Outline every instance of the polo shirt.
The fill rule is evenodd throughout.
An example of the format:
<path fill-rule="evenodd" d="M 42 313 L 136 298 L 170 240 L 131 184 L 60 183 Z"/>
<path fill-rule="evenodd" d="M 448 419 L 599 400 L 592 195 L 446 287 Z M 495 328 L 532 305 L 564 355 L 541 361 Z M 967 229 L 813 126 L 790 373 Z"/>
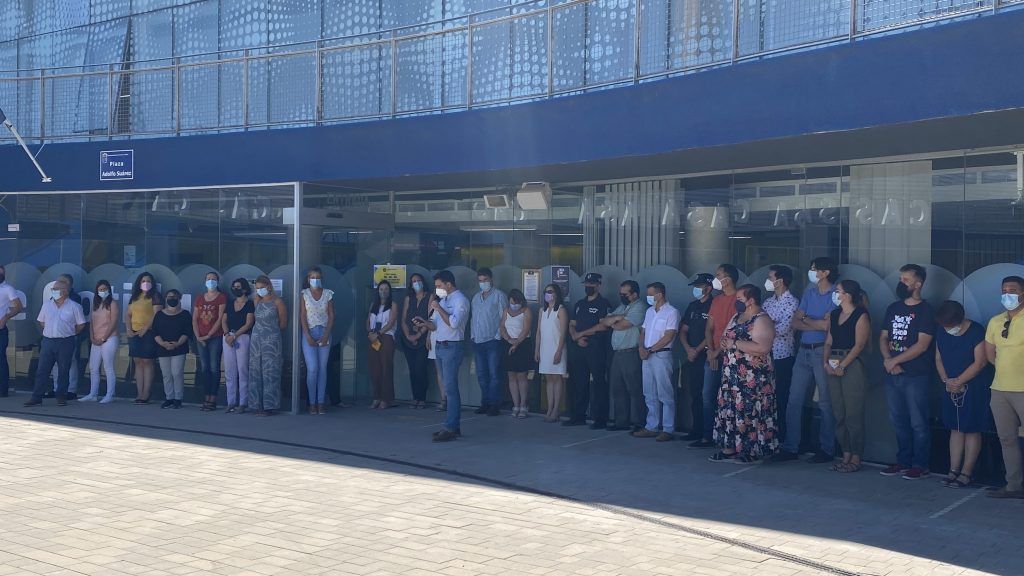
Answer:
<path fill-rule="evenodd" d="M 45 299 L 36 320 L 43 323 L 43 336 L 47 338 L 65 338 L 75 336 L 77 332 L 77 326 L 86 324 L 83 310 L 81 305 L 66 298 L 59 307 L 52 299 Z"/>
<path fill-rule="evenodd" d="M 708 298 L 705 302 L 698 299 L 691 301 L 684 312 L 682 318 L 682 323 L 688 328 L 687 335 L 687 344 L 691 347 L 695 347 L 703 341 L 705 337 L 705 333 L 711 307 L 713 302 L 713 298 Z"/>
<path fill-rule="evenodd" d="M 678 310 L 666 301 L 659 310 L 654 306 L 649 307 L 646 312 L 643 325 L 644 333 L 644 348 L 652 348 L 657 342 L 663 338 L 666 332 L 671 331 L 676 331 L 680 322 L 680 316 Z M 675 338 L 662 348 L 660 350 L 670 350 Z"/>
<path fill-rule="evenodd" d="M 996 347 L 995 374 L 991 389 L 1003 392 L 1024 392 L 1024 380 L 1021 376 L 1024 372 L 1024 314 L 1019 313 L 1011 320 L 1008 336 L 1003 338 L 1002 333 L 1008 317 L 1008 313 L 1001 313 L 991 319 L 988 323 L 985 340 Z"/>
<path fill-rule="evenodd" d="M 639 347 L 639 330 L 645 319 L 645 304 L 642 300 L 639 299 L 627 305 L 621 305 L 611 314 L 615 316 L 621 315 L 632 324 L 632 327 L 624 330 L 613 330 L 611 337 L 612 350 L 626 350 Z"/>
<path fill-rule="evenodd" d="M 835 290 L 834 285 L 822 295 L 816 284 L 807 287 L 800 301 L 798 309 L 803 311 L 808 317 L 814 320 L 822 320 L 827 318 L 835 306 L 832 300 L 832 294 Z M 802 331 L 801 344 L 824 344 L 827 336 L 827 331 L 822 330 Z"/>

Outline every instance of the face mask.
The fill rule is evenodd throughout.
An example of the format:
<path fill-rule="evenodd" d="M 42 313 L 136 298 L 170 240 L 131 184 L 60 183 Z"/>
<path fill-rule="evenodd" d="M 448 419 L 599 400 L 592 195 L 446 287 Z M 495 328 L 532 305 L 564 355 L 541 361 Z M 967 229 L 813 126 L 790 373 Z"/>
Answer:
<path fill-rule="evenodd" d="M 422 292 L 423 290 L 423 283 L 419 282 L 414 282 L 412 286 L 413 286 L 413 290 L 417 292 Z"/>
<path fill-rule="evenodd" d="M 320 278 L 312 278 L 310 279 L 309 280 L 309 284 L 311 288 L 320 288 L 322 281 Z"/>
<path fill-rule="evenodd" d="M 1015 294 L 1003 294 L 1001 297 L 1001 303 L 1006 310 L 1009 311 L 1013 310 L 1019 307 L 1019 296 Z"/>
<path fill-rule="evenodd" d="M 945 330 L 948 334 L 952 336 L 956 336 L 960 334 L 961 330 L 961 326 L 957 326 L 950 328 L 946 328 Z"/>
<path fill-rule="evenodd" d="M 766 279 L 765 283 L 764 284 L 764 288 L 768 293 L 773 292 L 775 291 L 774 284 L 771 279 Z"/>
<path fill-rule="evenodd" d="M 649 306 L 654 306 L 656 302 L 655 297 L 653 296 L 647 295 L 646 300 Z"/>
<path fill-rule="evenodd" d="M 719 290 L 720 292 L 723 288 L 722 281 L 717 278 L 715 278 L 712 282 L 712 288 L 715 290 Z"/>
<path fill-rule="evenodd" d="M 437 297 L 443 299 L 447 297 L 448 293 L 446 289 L 442 288 L 435 288 L 435 293 Z"/>
<path fill-rule="evenodd" d="M 739 300 L 735 301 L 735 308 L 738 314 L 742 314 L 745 312 L 747 305 L 743 302 Z"/>
<path fill-rule="evenodd" d="M 628 296 L 620 294 L 620 299 L 621 303 L 625 306 L 630 304 L 630 301 Z"/>
<path fill-rule="evenodd" d="M 232 294 L 236 297 L 240 297 L 244 295 L 244 293 L 243 289 L 239 288 L 233 288 L 232 290 Z"/>
<path fill-rule="evenodd" d="M 269 290 L 265 287 L 259 287 L 261 288 L 257 288 L 257 293 L 260 297 L 264 297 L 268 296 L 269 292 Z"/>
<path fill-rule="evenodd" d="M 480 282 L 479 284 L 479 288 L 482 292 L 486 292 L 490 291 L 492 286 L 491 282 Z"/>
<path fill-rule="evenodd" d="M 901 282 L 899 282 L 896 287 L 896 291 L 897 297 L 901 300 L 905 300 L 911 297 L 913 293 L 908 286 Z"/>
<path fill-rule="evenodd" d="M 545 293 L 544 298 L 546 303 L 553 303 L 555 299 L 553 294 L 549 293 Z"/>
<path fill-rule="evenodd" d="M 205 282 L 206 287 L 209 291 L 213 291 L 217 288 L 219 284 L 217 280 L 210 279 Z"/>
<path fill-rule="evenodd" d="M 509 305 L 511 311 L 515 312 L 519 311 L 522 307 L 520 304 L 512 303 Z"/>
<path fill-rule="evenodd" d="M 835 292 L 833 292 L 831 296 L 831 299 L 834 306 L 839 307 L 841 304 L 841 299 L 839 294 Z"/>
<path fill-rule="evenodd" d="M 51 290 L 51 296 L 52 300 L 59 300 L 62 296 L 62 294 L 60 290 Z"/>
<path fill-rule="evenodd" d="M 175 298 L 166 298 L 166 303 L 169 308 L 176 308 L 179 304 L 180 303 L 179 299 Z"/>
<path fill-rule="evenodd" d="M 151 290 L 152 288 L 152 283 L 148 282 L 142 282 L 140 286 L 143 291 L 147 292 Z"/>
<path fill-rule="evenodd" d="M 596 287 L 586 286 L 585 289 L 585 294 L 589 297 L 593 297 L 596 293 Z"/>
<path fill-rule="evenodd" d="M 106 299 L 110 294 L 110 292 L 108 291 L 102 290 L 104 291 L 99 291 L 97 292 L 98 296 L 102 299 Z"/>
<path fill-rule="evenodd" d="M 810 283 L 813 284 L 817 284 L 818 282 L 817 270 L 809 270 L 808 273 L 808 278 Z"/>
<path fill-rule="evenodd" d="M 694 287 L 692 290 L 692 294 L 695 299 L 699 299 L 703 297 L 703 291 L 702 289 L 698 287 Z"/>

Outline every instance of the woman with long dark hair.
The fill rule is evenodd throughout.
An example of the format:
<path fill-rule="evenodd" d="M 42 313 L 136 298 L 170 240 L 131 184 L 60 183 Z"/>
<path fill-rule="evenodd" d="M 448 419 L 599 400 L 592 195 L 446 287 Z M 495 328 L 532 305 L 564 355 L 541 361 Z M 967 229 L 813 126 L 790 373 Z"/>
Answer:
<path fill-rule="evenodd" d="M 154 317 L 163 307 L 162 297 L 157 289 L 153 275 L 147 272 L 142 272 L 135 278 L 126 314 L 126 334 L 129 339 L 129 356 L 133 359 L 137 389 L 137 396 L 133 404 L 148 404 L 155 371 L 155 361 L 158 356 L 158 348 L 155 342 L 152 327 Z"/>
<path fill-rule="evenodd" d="M 228 306 L 223 319 L 224 365 L 227 393 L 227 413 L 245 413 L 248 399 L 250 331 L 255 323 L 255 307 L 250 297 L 251 287 L 245 278 L 241 277 L 234 280 L 231 285 L 233 300 Z"/>
<path fill-rule="evenodd" d="M 566 337 L 569 322 L 568 313 L 563 303 L 562 289 L 557 284 L 550 284 L 544 288 L 542 308 L 539 313 L 534 360 L 539 364 L 539 372 L 544 378 L 546 384 L 547 412 L 544 421 L 550 423 L 558 422 L 564 386 L 564 379 L 567 375 L 566 362 Z"/>
<path fill-rule="evenodd" d="M 195 297 L 193 308 L 193 329 L 197 341 L 199 366 L 196 384 L 204 390 L 204 400 L 201 410 L 206 411 L 215 410 L 219 393 L 221 360 L 223 354 L 222 323 L 227 304 L 227 296 L 219 289 L 219 274 L 213 270 L 205 275 L 204 292 Z"/>
<path fill-rule="evenodd" d="M 429 314 L 428 308 L 431 296 L 426 290 L 426 281 L 420 273 L 413 273 L 410 277 L 403 302 L 402 321 L 402 329 L 403 349 L 408 365 L 410 383 L 414 401 L 413 409 L 422 409 L 426 407 L 426 395 L 429 382 L 428 373 L 428 357 L 427 342 L 429 338 L 429 332 L 425 321 Z"/>
<path fill-rule="evenodd" d="M 512 416 L 519 419 L 526 418 L 528 414 L 528 395 L 529 383 L 526 374 L 534 367 L 530 352 L 535 348 L 530 341 L 532 333 L 532 313 L 527 305 L 525 295 L 519 289 L 511 289 L 508 295 L 509 304 L 503 315 L 500 328 L 505 350 L 504 358 L 508 374 L 510 392 L 513 402 Z"/>
<path fill-rule="evenodd" d="M 184 385 L 184 367 L 189 348 L 188 342 L 193 336 L 193 320 L 191 314 L 181 308 L 181 293 L 175 289 L 167 290 L 164 308 L 154 317 L 153 328 L 155 341 L 160 350 L 159 360 L 166 398 L 161 408 L 181 409 L 182 405 Z"/>
<path fill-rule="evenodd" d="M 393 360 L 395 348 L 394 338 L 398 319 L 397 307 L 392 298 L 392 286 L 386 279 L 378 284 L 373 302 L 368 315 L 367 326 L 369 345 L 369 370 L 373 387 L 374 398 L 373 409 L 386 409 L 394 406 Z"/>
<path fill-rule="evenodd" d="M 116 385 L 115 357 L 119 342 L 118 336 L 119 308 L 118 303 L 114 301 L 110 281 L 100 280 L 96 285 L 90 321 L 90 335 L 91 345 L 89 362 L 91 379 L 90 393 L 78 400 L 83 402 L 99 400 L 102 404 L 113 402 Z M 102 399 L 99 398 L 100 376 L 101 364 L 106 376 L 106 393 Z"/>
<path fill-rule="evenodd" d="M 864 357 L 868 350 L 871 328 L 864 292 L 856 281 L 848 279 L 837 282 L 832 298 L 837 307 L 829 315 L 829 328 L 823 352 L 825 363 L 824 368 L 828 382 L 831 401 L 836 423 L 836 436 L 843 450 L 843 460 L 832 468 L 836 472 L 849 473 L 860 471 L 865 441 L 864 413 L 865 409 L 865 394 L 868 383 Z"/>

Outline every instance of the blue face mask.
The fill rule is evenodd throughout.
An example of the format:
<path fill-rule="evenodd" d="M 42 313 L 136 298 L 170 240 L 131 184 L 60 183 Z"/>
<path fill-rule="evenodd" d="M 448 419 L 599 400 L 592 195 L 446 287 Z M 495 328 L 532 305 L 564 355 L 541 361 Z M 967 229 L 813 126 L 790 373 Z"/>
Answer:
<path fill-rule="evenodd" d="M 486 292 L 490 291 L 492 286 L 491 282 L 480 282 L 479 284 L 479 288 L 482 292 Z"/>
<path fill-rule="evenodd" d="M 511 311 L 515 312 L 519 311 L 522 307 L 520 304 L 512 303 L 509 306 Z"/>
<path fill-rule="evenodd" d="M 654 306 L 656 302 L 655 297 L 650 295 L 649 294 L 646 298 L 647 302 L 649 306 Z"/>
<path fill-rule="evenodd" d="M 211 291 L 216 289 L 218 286 L 218 280 L 208 279 L 205 283 L 206 288 Z"/>
<path fill-rule="evenodd" d="M 423 283 L 421 282 L 414 282 L 412 285 L 414 291 L 418 292 L 422 292 L 423 290 Z"/>
<path fill-rule="evenodd" d="M 693 287 L 692 292 L 693 296 L 695 299 L 699 299 L 703 297 L 703 290 L 699 287 Z"/>
<path fill-rule="evenodd" d="M 309 284 L 311 288 L 320 288 L 322 281 L 322 279 L 318 278 L 310 278 L 309 280 Z"/>
<path fill-rule="evenodd" d="M 1019 296 L 1015 294 L 1002 294 L 1001 299 L 1001 303 L 1004 308 L 1008 311 L 1012 311 L 1019 307 L 1020 301 Z"/>

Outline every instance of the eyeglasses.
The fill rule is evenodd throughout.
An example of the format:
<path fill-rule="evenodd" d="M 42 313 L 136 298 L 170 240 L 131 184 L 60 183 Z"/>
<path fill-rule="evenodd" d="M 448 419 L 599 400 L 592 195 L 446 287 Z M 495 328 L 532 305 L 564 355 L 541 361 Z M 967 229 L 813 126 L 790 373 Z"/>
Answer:
<path fill-rule="evenodd" d="M 1008 318 L 1004 324 L 1004 326 L 1001 335 L 1004 339 L 1008 338 L 1009 332 L 1010 330 L 1011 320 Z"/>
<path fill-rule="evenodd" d="M 545 291 L 545 294 L 554 294 L 554 291 L 553 291 L 547 290 L 549 291 Z"/>

